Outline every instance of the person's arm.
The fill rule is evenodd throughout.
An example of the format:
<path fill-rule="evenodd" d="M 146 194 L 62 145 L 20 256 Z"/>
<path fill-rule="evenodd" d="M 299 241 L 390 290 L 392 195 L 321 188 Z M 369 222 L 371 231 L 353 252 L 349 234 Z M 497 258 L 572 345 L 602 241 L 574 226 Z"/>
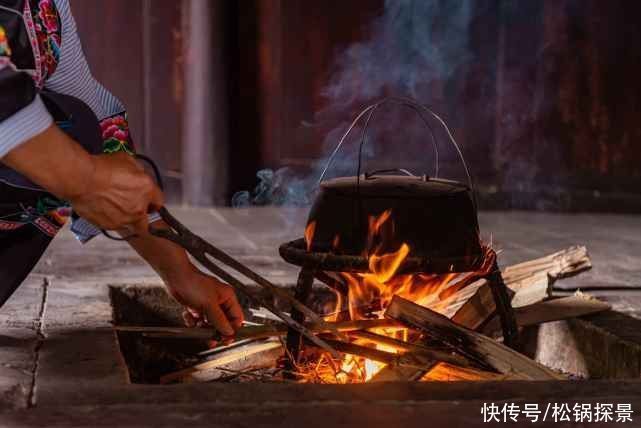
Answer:
<path fill-rule="evenodd" d="M 8 34 L 0 25 L 0 161 L 29 178 L 53 194 L 72 203 L 77 211 L 86 215 L 103 228 L 120 228 L 126 225 L 135 224 L 142 227 L 148 206 L 162 206 L 162 195 L 153 182 L 133 160 L 111 155 L 100 159 L 91 156 L 53 124 L 51 116 L 43 105 L 31 76 L 18 67 L 29 65 L 29 58 L 32 53 L 30 44 L 21 41 L 19 32 Z M 12 13 L 3 9 L 2 13 Z"/>
<path fill-rule="evenodd" d="M 138 237 L 129 240 L 131 245 L 152 267 L 161 277 L 174 297 L 187 308 L 186 322 L 209 322 L 225 335 L 231 335 L 242 324 L 242 310 L 231 287 L 203 274 L 192 265 L 184 250 L 170 242 L 160 238 L 156 238 L 142 230 L 136 230 Z M 124 105 L 94 78 L 84 55 L 68 0 L 55 0 L 61 18 L 62 28 L 62 47 L 60 59 L 56 72 L 47 82 L 46 88 L 79 98 L 89 105 L 101 122 L 101 129 L 104 142 L 103 149 L 105 153 L 122 152 L 113 156 L 124 156 L 133 152 Z M 152 224 L 156 227 L 163 222 L 156 221 Z M 92 219 L 78 212 L 83 218 Z M 121 58 L 115 58 L 116 65 Z"/>
<path fill-rule="evenodd" d="M 75 212 L 105 229 L 119 229 L 132 224 L 137 231 L 145 231 L 147 227 L 147 212 L 150 208 L 157 209 L 163 205 L 162 193 L 140 165 L 128 155 L 120 154 L 105 156 L 93 156 L 89 154 L 55 125 L 51 125 L 44 131 L 15 147 L 0 159 L 5 164 L 24 175 L 57 197 L 70 202 Z"/>
<path fill-rule="evenodd" d="M 234 290 L 229 286 L 201 272 L 192 264 L 184 250 L 168 240 L 145 233 L 129 239 L 130 245 L 144 258 L 163 280 L 172 296 L 188 310 L 183 314 L 188 325 L 200 321 L 209 323 L 225 336 L 232 336 L 237 329 L 241 327 L 243 320 L 243 312 L 237 300 Z M 156 221 L 150 226 L 156 228 L 168 228 L 164 221 Z"/>

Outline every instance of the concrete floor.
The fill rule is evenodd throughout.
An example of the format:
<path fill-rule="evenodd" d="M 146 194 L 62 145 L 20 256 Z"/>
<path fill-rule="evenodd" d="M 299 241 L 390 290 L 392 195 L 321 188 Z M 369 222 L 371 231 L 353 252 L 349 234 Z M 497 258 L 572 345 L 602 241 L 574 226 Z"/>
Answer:
<path fill-rule="evenodd" d="M 83 247 L 66 231 L 57 238 L 31 276 L 0 311 L 0 426 L 293 426 L 302 422 L 307 426 L 357 425 L 368 426 L 423 426 L 429 421 L 435 426 L 467 426 L 481 424 L 480 408 L 484 402 L 494 401 L 522 403 L 564 401 L 632 403 L 633 409 L 641 409 L 641 383 L 636 381 L 544 382 L 524 385 L 520 382 L 362 385 L 350 387 L 264 384 L 211 384 L 164 386 L 128 384 L 125 369 L 112 331 L 108 286 L 132 284 L 158 286 L 161 280 L 124 244 L 99 238 Z M 586 244 L 591 254 L 595 269 L 576 278 L 557 282 L 557 289 L 591 289 L 623 313 L 641 320 L 641 216 L 565 215 L 518 212 L 493 212 L 480 214 L 482 232 L 501 250 L 500 264 L 508 264 L 544 255 L 574 244 Z M 173 209 L 174 214 L 190 227 L 282 286 L 291 286 L 298 270 L 282 262 L 277 253 L 278 244 L 301 235 L 306 213 L 299 209 L 258 208 L 238 209 Z M 571 426 L 556 422 L 550 426 Z"/>

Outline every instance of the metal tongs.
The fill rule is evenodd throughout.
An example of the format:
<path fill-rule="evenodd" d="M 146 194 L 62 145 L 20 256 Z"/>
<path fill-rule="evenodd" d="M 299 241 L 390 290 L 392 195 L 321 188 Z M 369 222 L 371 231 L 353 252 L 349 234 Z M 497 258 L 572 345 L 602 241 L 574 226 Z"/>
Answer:
<path fill-rule="evenodd" d="M 288 302 L 295 308 L 310 319 L 312 323 L 346 340 L 344 333 L 339 332 L 336 328 L 288 293 L 238 261 L 192 232 L 175 218 L 166 208 L 162 207 L 158 212 L 170 229 L 164 229 L 149 227 L 149 233 L 157 237 L 166 239 L 180 246 L 212 274 L 244 294 L 250 299 L 267 309 L 279 318 L 290 328 L 301 334 L 313 343 L 331 353 L 334 358 L 340 358 L 340 354 L 325 341 L 318 337 L 306 327 L 275 307 L 272 302 L 255 296 L 246 285 L 231 274 L 214 263 L 212 259 L 217 260 L 253 281 L 267 291 L 270 295 Z M 152 159 L 142 155 L 136 155 L 137 159 L 145 162 L 152 167 L 158 185 L 162 188 L 162 179 L 159 171 Z M 106 231 L 102 231 L 109 239 L 126 240 L 112 236 Z"/>
<path fill-rule="evenodd" d="M 149 233 L 155 236 L 166 239 L 178 245 L 184 249 L 204 267 L 221 280 L 231 285 L 245 295 L 270 311 L 282 320 L 286 325 L 304 336 L 318 346 L 328 351 L 336 358 L 340 358 L 340 354 L 323 340 L 316 336 L 306 327 L 275 307 L 270 301 L 256 297 L 244 283 L 214 263 L 212 259 L 217 260 L 253 281 L 268 291 L 272 295 L 286 301 L 310 319 L 313 323 L 325 328 L 338 336 L 344 336 L 336 328 L 324 320 L 312 310 L 291 295 L 213 245 L 193 233 L 176 219 L 166 208 L 162 207 L 158 212 L 170 229 L 149 228 Z"/>

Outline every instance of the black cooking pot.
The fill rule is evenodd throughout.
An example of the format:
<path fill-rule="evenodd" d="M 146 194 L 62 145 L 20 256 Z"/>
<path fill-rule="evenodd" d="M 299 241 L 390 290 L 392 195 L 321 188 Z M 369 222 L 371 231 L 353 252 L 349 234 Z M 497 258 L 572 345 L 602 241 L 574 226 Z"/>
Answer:
<path fill-rule="evenodd" d="M 444 122 L 432 111 L 412 100 L 399 98 L 388 98 L 368 107 L 359 114 L 339 143 L 321 176 L 318 195 L 310 211 L 308 225 L 314 222 L 314 231 L 310 246 L 312 252 L 332 252 L 349 255 L 362 255 L 373 252 L 375 246 L 377 252 L 390 252 L 398 250 L 402 242 L 409 244 L 411 256 L 443 260 L 456 260 L 457 269 L 472 268 L 482 257 L 482 246 L 480 240 L 476 206 L 469 173 L 461 152 Z M 434 119 L 444 128 L 461 159 L 468 178 L 468 184 L 425 175 L 417 177 L 405 170 L 388 170 L 362 174 L 360 157 L 356 176 L 339 178 L 323 181 L 324 176 L 334 157 L 349 134 L 361 118 L 366 118 L 360 150 L 361 155 L 367 128 L 374 112 L 382 105 L 387 103 L 408 106 L 418 113 L 428 129 L 436 149 L 436 143 L 429 119 Z M 370 219 L 378 218 L 389 209 L 390 216 L 380 234 L 378 242 L 372 242 Z"/>

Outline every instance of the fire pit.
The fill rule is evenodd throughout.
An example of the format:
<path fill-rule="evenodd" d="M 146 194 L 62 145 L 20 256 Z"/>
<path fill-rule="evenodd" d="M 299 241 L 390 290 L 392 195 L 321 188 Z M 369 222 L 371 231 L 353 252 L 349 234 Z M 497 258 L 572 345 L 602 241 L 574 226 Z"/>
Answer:
<path fill-rule="evenodd" d="M 142 349 L 149 355 L 161 354 L 168 371 L 149 370 L 132 351 L 133 375 L 143 373 L 146 380 L 164 383 L 219 380 L 230 375 L 273 381 L 291 380 L 324 383 L 357 383 L 386 380 L 449 379 L 558 379 L 563 377 L 515 350 L 519 348 L 519 327 L 607 310 L 606 304 L 579 296 L 549 301 L 551 281 L 591 268 L 585 247 L 573 247 L 555 254 L 499 270 L 496 251 L 480 239 L 476 205 L 469 173 L 462 154 L 445 123 L 433 112 L 411 100 L 386 99 L 363 110 L 342 138 L 330 161 L 362 117 L 366 119 L 359 151 L 363 151 L 368 124 L 378 107 L 389 102 L 416 110 L 433 137 L 429 117 L 441 124 L 459 156 L 468 179 L 468 184 L 438 178 L 438 166 L 433 176 L 416 176 L 402 169 L 382 170 L 362 174 L 360 158 L 355 176 L 323 181 L 322 174 L 319 194 L 310 211 L 304 237 L 279 246 L 282 259 L 301 268 L 293 296 L 188 231 L 175 220 L 176 237 L 187 236 L 201 247 L 198 260 L 217 276 L 241 290 L 256 306 L 248 320 L 260 324 L 243 326 L 237 333 L 236 343 L 208 348 L 208 343 L 221 339 L 210 327 L 189 329 L 177 326 L 121 325 L 117 328 L 127 349 Z M 260 286 L 261 296 L 217 266 L 207 254 L 233 268 Z M 323 306 L 313 286 L 315 279 L 325 284 L 334 297 Z M 192 339 L 197 352 L 169 341 Z"/>

